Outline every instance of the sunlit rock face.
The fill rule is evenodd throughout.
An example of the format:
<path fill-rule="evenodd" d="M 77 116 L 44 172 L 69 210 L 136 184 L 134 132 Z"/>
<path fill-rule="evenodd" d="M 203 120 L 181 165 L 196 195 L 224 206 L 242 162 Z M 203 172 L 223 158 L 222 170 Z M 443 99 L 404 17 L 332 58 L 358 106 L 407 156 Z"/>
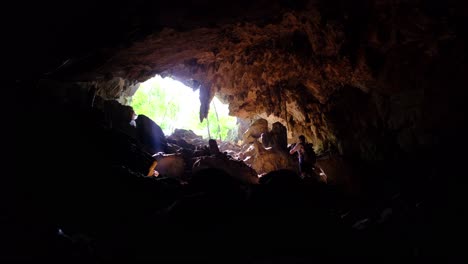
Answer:
<path fill-rule="evenodd" d="M 178 9 L 169 4 L 159 7 L 156 21 L 145 25 L 145 14 L 151 17 L 148 11 L 143 12 L 141 23 L 149 28 L 145 33 L 110 48 L 97 51 L 97 58 L 109 58 L 89 62 L 74 72 L 72 66 L 67 69 L 74 80 L 92 80 L 101 94 L 113 99 L 128 96 L 137 84 L 157 74 L 170 75 L 196 89 L 200 89 L 200 118 L 206 117 L 210 101 L 215 94 L 230 105 L 231 114 L 249 120 L 265 117 L 270 123 L 279 122 L 287 128 L 288 143 L 292 143 L 301 133 L 314 144 L 317 151 L 335 149 L 343 155 L 373 160 L 404 156 L 408 153 L 434 145 L 442 139 L 438 133 L 461 117 L 449 115 L 450 98 L 457 98 L 457 91 L 448 96 L 461 80 L 461 72 L 466 71 L 466 65 L 463 61 L 465 42 L 459 37 L 464 28 L 454 26 L 464 13 L 455 5 L 445 4 L 435 5 L 413 1 L 388 1 L 384 0 L 351 2 L 337 1 L 300 1 L 294 5 L 282 1 L 247 1 L 231 8 L 217 8 L 217 4 L 205 1 L 199 6 L 191 5 Z M 216 12 L 206 12 L 205 8 L 214 7 Z M 197 12 L 206 16 L 193 16 Z"/>
<path fill-rule="evenodd" d="M 252 143 L 254 150 L 251 156 L 250 156 L 244 161 L 248 164 L 259 174 L 263 174 L 282 169 L 286 169 L 294 171 L 297 171 L 297 164 L 292 157 L 287 152 L 279 150 L 275 148 L 265 148 L 262 143 L 257 140 Z"/>
<path fill-rule="evenodd" d="M 239 154 L 239 158 L 254 169 L 259 174 L 263 174 L 282 169 L 286 169 L 296 171 L 297 167 L 297 163 L 288 152 L 286 138 L 286 128 L 278 122 L 274 123 L 271 130 L 268 129 L 269 125 L 267 120 L 261 118 L 254 121 L 244 134 L 244 142 L 243 151 Z"/>
<path fill-rule="evenodd" d="M 268 131 L 268 121 L 264 119 L 256 119 L 250 126 L 243 135 L 243 143 L 246 144 L 251 144 L 263 135 L 262 134 L 269 132 Z"/>

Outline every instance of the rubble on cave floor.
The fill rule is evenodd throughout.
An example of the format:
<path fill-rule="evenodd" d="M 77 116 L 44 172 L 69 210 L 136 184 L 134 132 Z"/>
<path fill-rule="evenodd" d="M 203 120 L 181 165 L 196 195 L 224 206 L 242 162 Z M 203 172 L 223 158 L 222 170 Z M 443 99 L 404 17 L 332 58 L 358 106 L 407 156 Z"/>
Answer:
<path fill-rule="evenodd" d="M 296 157 L 289 154 L 287 143 L 287 128 L 279 122 L 272 123 L 271 128 L 267 120 L 260 118 L 251 123 L 242 136 L 242 144 L 228 141 L 214 140 L 208 140 L 188 129 L 175 129 L 171 135 L 165 135 L 159 125 L 144 115 L 139 115 L 135 120 L 136 126 L 130 125 L 132 121 L 131 108 L 117 103 L 103 103 L 112 106 L 104 109 L 105 115 L 113 118 L 103 123 L 111 123 L 109 127 L 127 136 L 135 141 L 135 148 L 149 155 L 146 159 L 153 160 L 146 168 L 139 168 L 138 171 L 145 171 L 147 175 L 154 175 L 160 177 L 168 177 L 186 181 L 193 173 L 195 163 L 203 159 L 203 167 L 211 165 L 217 168 L 221 168 L 228 172 L 233 171 L 238 171 L 240 163 L 245 169 L 245 179 L 250 179 L 251 170 L 255 175 L 262 175 L 277 170 L 286 169 L 297 172 L 298 165 Z M 210 150 L 210 141 L 216 145 L 216 151 Z M 257 182 L 257 180 L 246 180 L 246 182 Z"/>
<path fill-rule="evenodd" d="M 427 222 L 431 212 L 426 212 L 429 201 L 422 196 L 413 201 L 407 193 L 386 199 L 370 197 L 365 202 L 355 201 L 341 193 L 336 187 L 301 179 L 294 171 L 280 169 L 268 173 L 256 182 L 249 182 L 244 179 L 256 179 L 253 171 L 241 161 L 237 161 L 238 170 L 225 171 L 235 162 L 223 153 L 222 141 L 219 145 L 219 153 L 211 153 L 208 143 L 196 146 L 191 144 L 201 142 L 199 137 L 188 131 L 178 131 L 180 140 L 186 142 L 185 148 L 168 140 L 168 145 L 180 150 L 178 154 L 200 159 L 200 164 L 189 179 L 183 184 L 174 177 L 146 177 L 145 173 L 153 157 L 141 147 L 138 141 L 115 126 L 111 128 L 88 124 L 91 118 L 87 117 L 72 119 L 59 118 L 60 123 L 54 124 L 54 128 L 61 127 L 72 139 L 70 143 L 74 151 L 65 157 L 60 141 L 51 140 L 56 133 L 47 138 L 52 155 L 38 157 L 37 161 L 47 165 L 48 177 L 36 177 L 31 180 L 38 184 L 31 189 L 35 195 L 46 193 L 55 198 L 49 200 L 42 198 L 37 202 L 32 201 L 45 217 L 31 214 L 25 216 L 35 216 L 33 232 L 15 228 L 15 238 L 35 242 L 30 244 L 45 258 L 65 262 L 78 259 L 90 262 L 119 259 L 171 260 L 190 259 L 196 256 L 208 259 L 216 255 L 239 257 L 242 263 L 248 262 L 248 256 L 255 254 L 271 255 L 275 252 L 299 254 L 306 252 L 305 260 L 313 260 L 317 257 L 336 254 L 349 255 L 362 255 L 369 252 L 380 255 L 394 254 L 415 256 L 416 252 L 433 249 L 422 242 L 425 235 L 432 231 Z M 262 145 L 263 137 L 258 137 L 252 142 L 265 149 L 274 147 Z M 68 168 L 70 160 L 79 164 L 72 169 Z M 45 159 L 52 159 L 57 163 L 52 166 Z M 281 142 L 281 140 L 270 140 L 267 142 Z M 199 146 L 202 150 L 195 156 Z M 62 171 L 68 171 L 65 178 Z"/>

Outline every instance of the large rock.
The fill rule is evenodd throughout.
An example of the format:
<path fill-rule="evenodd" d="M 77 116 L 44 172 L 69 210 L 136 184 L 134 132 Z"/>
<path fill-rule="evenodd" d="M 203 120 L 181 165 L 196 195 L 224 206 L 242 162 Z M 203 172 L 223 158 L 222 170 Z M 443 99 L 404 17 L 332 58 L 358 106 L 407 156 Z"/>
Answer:
<path fill-rule="evenodd" d="M 251 166 L 260 174 L 262 174 L 281 169 L 297 170 L 297 167 L 295 161 L 289 154 L 287 150 L 287 134 L 286 127 L 279 122 L 274 123 L 271 131 L 268 131 L 268 122 L 264 119 L 257 119 L 244 134 L 244 145 L 238 157 Z"/>
<path fill-rule="evenodd" d="M 134 112 L 133 108 L 130 106 L 120 104 L 118 101 L 112 100 L 104 100 L 103 107 L 104 113 L 106 117 L 109 127 L 120 129 L 129 125 L 129 124 L 132 119 Z"/>
<path fill-rule="evenodd" d="M 193 168 L 193 174 L 196 174 L 198 171 L 209 168 L 215 168 L 223 170 L 227 173 L 233 178 L 247 185 L 252 184 L 257 184 L 259 181 L 258 176 L 256 171 L 250 167 L 246 165 L 243 161 L 231 159 L 223 155 L 207 156 L 201 157 L 194 163 Z"/>
<path fill-rule="evenodd" d="M 127 105 L 121 105 L 118 101 L 114 100 L 105 100 L 99 96 L 95 96 L 93 100 L 97 109 L 101 109 L 104 116 L 104 123 L 107 127 L 118 130 L 123 132 L 132 138 L 138 140 L 137 129 L 129 123 L 133 120 L 133 118 L 135 113 L 132 107 Z"/>
<path fill-rule="evenodd" d="M 249 144 L 253 143 L 256 139 L 260 138 L 263 133 L 267 133 L 268 131 L 268 124 L 267 120 L 263 119 L 258 119 L 254 121 L 243 135 L 243 143 L 245 144 Z"/>
<path fill-rule="evenodd" d="M 274 124 L 273 122 L 272 130 L 266 133 L 262 136 L 262 144 L 266 147 L 271 147 L 278 150 L 286 152 L 287 150 L 287 132 L 286 127 L 279 122 L 275 122 Z"/>
<path fill-rule="evenodd" d="M 179 146 L 190 149 L 194 149 L 202 145 L 207 145 L 208 141 L 203 139 L 203 137 L 195 134 L 192 130 L 180 129 L 175 129 L 174 131 L 167 139 L 172 142 L 179 145 Z"/>
<path fill-rule="evenodd" d="M 238 156 L 241 151 L 241 146 L 238 145 L 234 143 L 224 141 L 220 143 L 219 146 L 220 151 L 224 153 L 225 152 L 233 157 L 238 157 L 236 158 L 240 157 Z"/>
<path fill-rule="evenodd" d="M 186 165 L 183 156 L 180 154 L 160 154 L 153 155 L 157 162 L 155 169 L 158 172 L 159 176 L 173 178 L 181 179 L 184 175 Z"/>
<path fill-rule="evenodd" d="M 149 152 L 153 154 L 159 152 L 166 152 L 167 148 L 167 141 L 165 136 L 162 130 L 159 125 L 158 125 L 152 120 L 141 113 L 136 120 L 136 124 L 137 134 L 138 140 L 146 147 Z"/>
<path fill-rule="evenodd" d="M 247 145 L 243 145 L 241 151 L 238 155 L 239 159 L 246 161 L 246 159 L 249 159 L 254 156 L 256 152 L 255 147 L 253 144 L 248 145 L 247 143 Z M 246 162 L 249 164 L 252 164 L 248 162 Z"/>
<path fill-rule="evenodd" d="M 252 144 L 253 148 L 253 152 L 250 147 L 249 150 L 251 154 L 243 160 L 252 167 L 257 173 L 262 174 L 281 169 L 286 169 L 290 170 L 297 171 L 297 164 L 291 155 L 284 151 L 282 151 L 272 148 L 266 148 L 257 140 Z"/>

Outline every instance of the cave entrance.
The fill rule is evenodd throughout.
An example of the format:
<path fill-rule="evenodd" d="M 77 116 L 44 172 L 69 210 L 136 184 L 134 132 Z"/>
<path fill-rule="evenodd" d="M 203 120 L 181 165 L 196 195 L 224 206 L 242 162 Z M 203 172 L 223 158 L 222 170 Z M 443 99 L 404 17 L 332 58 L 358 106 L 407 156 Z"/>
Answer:
<path fill-rule="evenodd" d="M 219 139 L 225 141 L 234 141 L 238 138 L 237 127 L 237 118 L 229 115 L 228 104 L 224 104 L 215 96 L 210 104 L 210 110 L 207 118 L 200 122 L 199 119 L 200 103 L 199 96 L 199 89 L 195 90 L 169 77 L 162 78 L 159 74 L 140 84 L 139 88 L 131 99 L 130 104 L 133 108 L 136 114 L 144 114 L 150 118 L 158 124 L 166 135 L 172 134 L 175 129 L 185 129 L 190 130 L 206 139 L 210 138 Z"/>

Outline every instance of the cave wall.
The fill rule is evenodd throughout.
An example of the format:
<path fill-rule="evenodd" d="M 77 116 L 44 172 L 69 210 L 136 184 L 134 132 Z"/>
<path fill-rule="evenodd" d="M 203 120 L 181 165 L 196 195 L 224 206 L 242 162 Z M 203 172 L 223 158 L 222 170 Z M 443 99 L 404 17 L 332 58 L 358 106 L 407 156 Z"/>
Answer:
<path fill-rule="evenodd" d="M 173 77 L 200 91 L 200 119 L 204 118 L 209 110 L 209 102 L 215 94 L 224 102 L 229 103 L 231 114 L 247 120 L 263 117 L 271 124 L 278 121 L 287 127 L 290 144 L 300 133 L 314 143 L 318 151 L 334 149 L 343 155 L 370 160 L 397 158 L 440 144 L 448 129 L 455 130 L 464 117 L 451 111 L 461 105 L 465 92 L 459 88 L 466 70 L 466 43 L 462 36 L 467 32 L 461 22 L 467 10 L 454 0 L 436 4 L 423 1 L 388 1 L 382 0 L 353 2 L 336 0 L 332 1 L 299 1 L 293 4 L 286 1 L 242 1 L 225 9 L 211 1 L 189 4 L 183 1 L 150 4 L 144 1 L 120 6 L 98 6 L 89 22 L 70 22 L 72 33 L 61 31 L 66 41 L 56 37 L 51 40 L 65 45 L 50 56 L 50 61 L 72 57 L 46 77 L 96 88 L 101 96 L 123 102 L 137 89 L 139 83 L 158 74 Z M 79 37 L 71 38 L 71 34 L 78 32 L 97 32 L 92 23 L 109 26 L 95 42 L 95 47 Z M 122 17 L 114 22 L 105 20 L 111 17 L 101 10 L 122 11 Z M 70 43 L 76 38 L 89 44 L 81 48 Z M 100 14 L 105 22 L 96 19 Z"/>

